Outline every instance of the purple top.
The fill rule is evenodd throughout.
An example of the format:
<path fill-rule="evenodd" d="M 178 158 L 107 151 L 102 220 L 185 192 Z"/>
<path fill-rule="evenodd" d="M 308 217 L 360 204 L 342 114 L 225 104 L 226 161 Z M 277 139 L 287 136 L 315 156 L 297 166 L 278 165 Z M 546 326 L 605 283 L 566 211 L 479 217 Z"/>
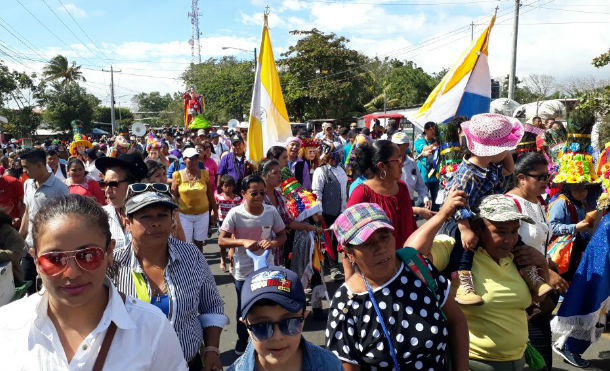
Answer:
<path fill-rule="evenodd" d="M 235 179 L 237 185 L 236 189 L 240 189 L 240 183 L 242 179 L 250 173 L 249 168 L 246 164 L 245 157 L 245 153 L 240 160 L 237 158 L 234 153 L 230 152 L 221 158 L 218 169 L 218 174 L 222 176 L 227 174 L 231 176 Z"/>
<path fill-rule="evenodd" d="M 301 185 L 307 190 L 310 191 L 312 190 L 311 177 L 310 173 L 309 164 L 300 157 L 298 156 L 296 161 L 289 161 L 289 167 L 292 172 L 299 181 L 302 179 Z M 303 162 L 303 167 L 302 174 L 297 174 L 295 170 L 296 166 L 299 162 Z"/>

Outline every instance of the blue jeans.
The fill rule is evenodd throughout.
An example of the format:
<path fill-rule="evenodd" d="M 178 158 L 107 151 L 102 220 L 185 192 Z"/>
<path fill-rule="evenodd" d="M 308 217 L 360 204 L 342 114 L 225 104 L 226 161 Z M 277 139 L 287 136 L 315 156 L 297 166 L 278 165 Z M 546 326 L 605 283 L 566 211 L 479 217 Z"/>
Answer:
<path fill-rule="evenodd" d="M 444 223 L 439 232 L 439 234 L 445 234 L 455 238 L 455 243 L 450 256 L 450 261 L 447 267 L 443 272 L 446 274 L 460 270 L 471 271 L 474 257 L 474 252 L 463 249 L 460 232 L 455 219 L 451 218 Z"/>
<path fill-rule="evenodd" d="M 241 292 L 245 281 L 235 280 L 234 282 L 237 295 L 236 323 L 237 332 L 238 338 L 238 344 L 245 346 L 247 344 L 249 335 L 248 334 L 247 329 L 244 323 L 240 321 L 241 313 Z"/>
<path fill-rule="evenodd" d="M 581 355 L 586 351 L 591 344 L 591 342 L 586 340 L 577 339 L 572 337 L 568 337 L 564 345 L 565 349 L 566 349 L 571 352 L 576 354 Z"/>

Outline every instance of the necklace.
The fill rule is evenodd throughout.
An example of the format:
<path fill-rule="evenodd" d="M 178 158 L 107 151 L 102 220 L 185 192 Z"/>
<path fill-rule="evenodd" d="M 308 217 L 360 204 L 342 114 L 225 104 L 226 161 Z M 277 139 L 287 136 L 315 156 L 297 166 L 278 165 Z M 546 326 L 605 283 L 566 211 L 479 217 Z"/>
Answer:
<path fill-rule="evenodd" d="M 196 175 L 191 175 L 188 170 L 189 169 L 185 169 L 185 174 L 190 187 L 193 187 L 197 180 L 198 179 Z"/>
<path fill-rule="evenodd" d="M 167 293 L 167 287 L 165 277 L 161 285 L 156 288 L 154 288 L 152 284 L 151 287 L 151 291 L 157 302 L 159 302 L 161 297 Z"/>

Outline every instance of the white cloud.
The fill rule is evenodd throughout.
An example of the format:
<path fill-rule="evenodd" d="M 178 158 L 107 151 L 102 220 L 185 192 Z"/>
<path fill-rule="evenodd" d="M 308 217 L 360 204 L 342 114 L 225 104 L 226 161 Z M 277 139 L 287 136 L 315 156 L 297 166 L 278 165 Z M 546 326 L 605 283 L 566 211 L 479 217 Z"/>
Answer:
<path fill-rule="evenodd" d="M 68 13 L 72 14 L 75 17 L 79 18 L 83 18 L 87 17 L 87 13 L 84 9 L 80 8 L 74 4 L 72 3 L 64 3 L 64 6 L 58 6 L 56 9 L 61 12 Z"/>

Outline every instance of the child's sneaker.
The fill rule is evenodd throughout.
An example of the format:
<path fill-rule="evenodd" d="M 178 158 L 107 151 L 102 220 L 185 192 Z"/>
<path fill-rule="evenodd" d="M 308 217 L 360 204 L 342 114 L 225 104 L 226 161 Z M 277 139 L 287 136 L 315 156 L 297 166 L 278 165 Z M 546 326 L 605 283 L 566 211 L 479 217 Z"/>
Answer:
<path fill-rule="evenodd" d="M 539 298 L 542 297 L 554 289 L 545 282 L 543 278 L 539 274 L 538 269 L 535 265 L 530 265 L 520 270 L 523 272 L 523 277 L 529 288 L 532 293 Z"/>
<path fill-rule="evenodd" d="M 456 302 L 462 305 L 481 305 L 484 303 L 482 298 L 475 291 L 471 271 L 458 271 L 453 283 L 458 286 L 455 298 Z"/>

